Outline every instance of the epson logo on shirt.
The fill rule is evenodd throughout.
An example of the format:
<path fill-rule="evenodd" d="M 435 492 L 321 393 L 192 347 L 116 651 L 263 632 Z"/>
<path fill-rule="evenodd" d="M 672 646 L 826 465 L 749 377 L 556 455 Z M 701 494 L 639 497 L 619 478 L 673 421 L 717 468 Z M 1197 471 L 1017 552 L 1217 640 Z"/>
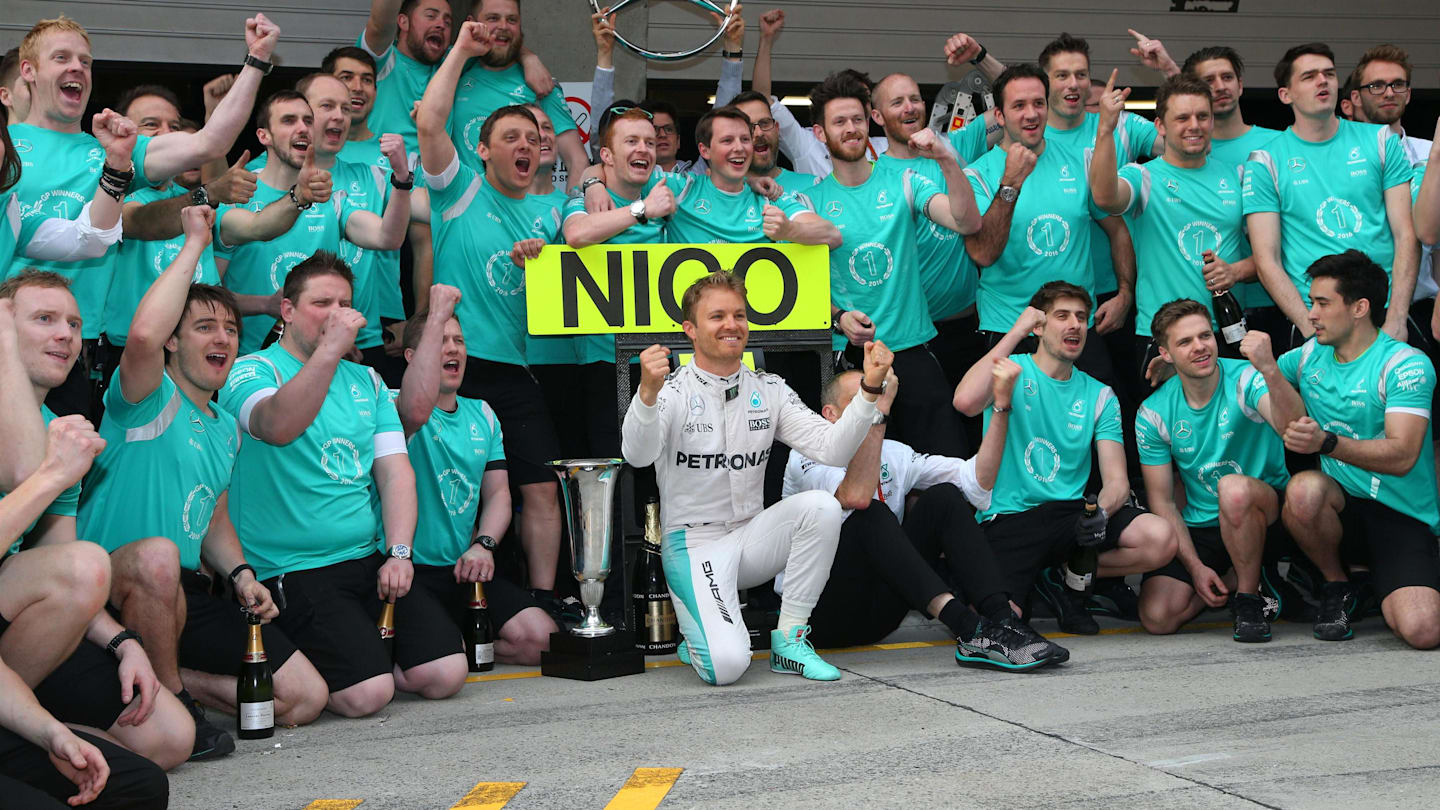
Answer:
<path fill-rule="evenodd" d="M 770 449 L 766 448 L 760 451 L 744 454 L 739 453 L 727 455 L 723 453 L 703 454 L 688 454 L 682 451 L 677 451 L 675 465 L 692 469 L 741 470 L 762 465 L 768 460 Z"/>

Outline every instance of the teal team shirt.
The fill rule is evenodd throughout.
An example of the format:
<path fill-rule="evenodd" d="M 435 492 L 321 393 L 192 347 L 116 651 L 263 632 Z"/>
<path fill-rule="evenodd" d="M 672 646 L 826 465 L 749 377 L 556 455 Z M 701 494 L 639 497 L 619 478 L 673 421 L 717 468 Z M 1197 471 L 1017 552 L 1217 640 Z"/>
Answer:
<path fill-rule="evenodd" d="M 367 46 L 363 31 L 357 38 L 355 45 L 373 55 L 377 64 L 375 101 L 367 123 L 372 132 L 400 134 L 405 141 L 407 154 L 418 154 L 418 139 L 416 123 L 411 115 L 414 104 L 422 98 L 426 86 L 440 64 L 426 65 L 402 54 L 393 41 L 382 53 L 376 54 Z"/>
<path fill-rule="evenodd" d="M 984 116 L 979 116 L 961 128 L 950 132 L 948 138 L 952 148 L 963 165 L 967 165 L 979 159 L 990 149 Z"/>
<path fill-rule="evenodd" d="M 928 306 L 931 321 L 941 321 L 957 315 L 974 305 L 978 283 L 978 270 L 966 250 L 963 236 L 926 219 L 918 233 L 918 258 L 923 294 Z M 948 184 L 937 162 L 927 158 L 900 159 L 885 153 L 876 162 L 876 166 L 894 170 L 912 169 L 924 176 L 942 190 L 948 192 Z"/>
<path fill-rule="evenodd" d="M 371 138 L 364 140 L 348 140 L 337 154 L 337 159 L 348 162 L 375 166 L 388 174 L 391 168 L 388 158 L 380 151 L 380 137 L 381 133 L 377 132 Z"/>
<path fill-rule="evenodd" d="M 538 103 L 550 119 L 556 136 L 577 129 L 562 90 L 558 85 L 540 100 L 525 82 L 523 71 L 518 62 L 498 70 L 490 69 L 477 59 L 470 59 L 460 77 L 455 93 L 450 122 L 451 138 L 464 162 L 477 172 L 485 171 L 477 151 L 483 124 L 494 111 L 505 106 Z"/>
<path fill-rule="evenodd" d="M 797 172 L 781 167 L 778 175 L 773 178 L 785 193 L 794 194 L 804 192 L 821 180 L 815 175 Z"/>
<path fill-rule="evenodd" d="M 1249 475 L 1281 490 L 1288 481 L 1283 442 L 1260 413 L 1260 402 L 1269 392 L 1262 375 L 1244 360 L 1219 358 L 1215 373 L 1220 378 L 1210 400 L 1199 409 L 1189 406 L 1179 376 L 1171 378 L 1141 404 L 1134 422 L 1140 462 L 1145 465 L 1168 466 L 1173 462 L 1184 483 L 1185 505 L 1180 515 L 1187 526 L 1210 527 L 1218 525 L 1218 495 L 1220 478 L 1233 474 Z"/>
<path fill-rule="evenodd" d="M 768 204 L 776 206 L 789 217 L 809 211 L 799 197 L 788 192 L 772 203 L 745 184 L 739 192 L 729 192 L 719 189 L 706 173 L 667 173 L 657 169 L 642 191 L 642 198 L 660 181 L 666 182 L 676 199 L 676 209 L 665 228 L 666 242 L 674 244 L 736 243 L 758 243 L 771 241 L 763 233 L 763 209 Z"/>
<path fill-rule="evenodd" d="M 1055 380 L 1037 366 L 1031 354 L 1010 356 L 1021 366 L 1021 376 L 1017 382 L 1005 448 L 989 508 L 976 513 L 981 523 L 998 515 L 1023 512 L 1046 503 L 1081 499 L 1090 475 L 1092 444 L 1103 440 L 1123 444 L 1120 409 L 1112 389 L 1076 368 L 1068 380 Z M 984 421 L 987 429 L 992 412 L 987 408 Z"/>
<path fill-rule="evenodd" d="M 30 260 L 22 256 L 23 248 L 47 218 L 74 220 L 95 195 L 105 154 L 98 140 L 88 133 L 63 133 L 17 122 L 7 128 L 22 169 L 20 180 L 11 190 L 19 205 L 19 226 L 14 254 L 8 265 L 7 277 L 16 275 L 26 269 L 50 270 L 69 278 L 83 321 L 82 336 L 87 339 L 97 338 L 104 329 L 103 319 L 106 299 L 119 247 L 113 245 L 101 257 L 71 262 Z M 140 135 L 131 154 L 136 174 L 129 190 L 133 192 L 169 178 L 148 178 L 143 171 L 150 138 Z"/>
<path fill-rule="evenodd" d="M 1119 179 L 1130 189 L 1130 201 L 1123 215 L 1132 237 L 1137 261 L 1136 335 L 1151 336 L 1151 322 L 1157 310 L 1166 303 L 1181 298 L 1190 298 L 1204 303 L 1213 315 L 1212 297 L 1203 278 L 1204 251 L 1213 251 L 1217 257 L 1231 264 L 1243 260 L 1250 252 L 1244 226 L 1241 196 L 1241 174 L 1238 168 L 1210 161 L 1198 168 L 1180 168 L 1161 159 L 1144 164 L 1128 164 L 1119 171 Z"/>
<path fill-rule="evenodd" d="M 20 231 L 20 206 L 18 198 L 13 193 L 8 191 L 0 195 L 0 267 L 8 271 L 13 258 L 19 254 L 17 250 Z"/>
<path fill-rule="evenodd" d="M 1208 161 L 1243 169 L 1252 152 L 1262 148 L 1282 131 L 1253 125 L 1243 135 L 1230 139 L 1212 138 Z"/>
<path fill-rule="evenodd" d="M 126 342 L 130 325 L 141 299 L 152 284 L 178 256 L 185 241 L 183 233 L 166 240 L 147 240 L 129 239 L 122 242 L 115 260 L 115 267 L 104 309 L 105 332 L 110 345 L 123 346 Z M 194 269 L 191 283 L 217 285 L 222 282 L 215 263 L 213 245 L 207 245 Z M 190 190 L 173 183 L 163 189 L 142 189 L 126 197 L 126 202 L 145 204 L 190 194 Z"/>
<path fill-rule="evenodd" d="M 234 416 L 216 406 L 207 414 L 182 393 L 166 371 L 157 389 L 136 403 L 127 402 L 122 393 L 121 374 L 120 370 L 104 395 L 105 415 L 99 430 L 107 445 L 86 476 L 78 516 L 78 536 L 112 551 L 138 539 L 157 536 L 171 539 L 179 548 L 182 569 L 199 570 L 202 547 L 218 498 L 228 490 L 241 438 Z"/>
<path fill-rule="evenodd" d="M 344 360 L 337 367 L 319 412 L 303 433 L 285 446 L 275 446 L 246 435 L 238 454 L 229 497 L 230 513 L 250 563 L 262 580 L 292 571 L 313 569 L 373 554 L 379 529 L 370 498 L 373 465 L 378 457 L 405 452 L 403 430 L 388 389 L 372 369 Z M 301 371 L 303 363 L 278 343 L 237 360 L 218 401 L 246 430 L 253 407 Z"/>
<path fill-rule="evenodd" d="M 830 251 L 831 298 L 839 308 L 864 312 L 876 326 L 875 339 L 898 351 L 920 345 L 936 335 L 925 296 L 920 261 L 923 234 L 931 222 L 925 210 L 932 199 L 945 193 L 942 188 L 917 171 L 876 163 L 865 183 L 845 187 L 832 174 L 805 193 L 816 212 L 836 225 L 843 239 L 841 247 Z"/>
<path fill-rule="evenodd" d="M 1280 214 L 1282 264 L 1308 307 L 1309 280 L 1305 272 L 1316 259 L 1353 248 L 1364 252 L 1392 277 L 1394 242 L 1386 214 L 1384 191 L 1411 181 L 1411 165 L 1399 137 L 1383 126 L 1339 120 L 1339 130 L 1329 140 L 1319 143 L 1304 141 L 1289 128 L 1252 153 L 1244 169 L 1244 206 L 1245 214 L 1271 212 Z"/>
<path fill-rule="evenodd" d="M 1385 437 L 1384 419 L 1388 413 L 1407 413 L 1430 419 L 1435 377 L 1433 364 L 1423 353 L 1380 332 L 1372 345 L 1350 362 L 1337 362 L 1332 348 L 1313 339 L 1279 357 L 1279 370 L 1299 391 L 1308 414 L 1324 429 L 1358 441 Z M 1372 472 L 1322 454 L 1321 470 L 1340 484 L 1348 495 L 1375 500 L 1426 525 L 1433 532 L 1440 532 L 1440 512 L 1437 508 L 1434 450 L 1428 436 L 1412 469 L 1400 476 Z"/>
<path fill-rule="evenodd" d="M 533 195 L 518 200 L 504 196 L 481 175 L 462 163 L 457 156 L 443 175 L 451 179 L 441 187 L 441 177 L 430 176 L 435 282 L 456 286 L 463 293 L 455 312 L 466 335 L 467 355 L 492 361 L 518 365 L 526 365 L 525 342 L 527 331 L 524 270 L 512 261 L 511 252 L 515 242 L 536 237 L 553 244 L 559 237 L 560 214 L 550 199 Z"/>
<path fill-rule="evenodd" d="M 215 225 L 217 253 L 228 256 L 229 261 L 223 279 L 225 286 L 237 294 L 252 295 L 271 295 L 282 288 L 286 277 L 295 265 L 321 250 L 339 252 L 342 235 L 354 208 L 346 203 L 345 195 L 335 194 L 325 203 L 317 203 L 300 213 L 290 230 L 269 241 L 248 243 L 232 247 L 224 244 L 219 235 L 221 221 L 228 211 L 238 208 L 256 212 L 287 194 L 287 190 L 276 189 L 257 179 L 257 189 L 250 202 L 242 205 L 230 204 L 219 206 Z M 271 316 L 262 314 L 244 317 L 240 351 L 242 355 L 257 351 L 276 320 Z"/>
<path fill-rule="evenodd" d="M 398 293 L 399 277 L 399 250 L 377 251 L 360 247 L 341 237 L 339 254 L 349 266 L 354 276 L 353 307 L 363 314 L 367 322 L 357 334 L 355 347 L 365 349 L 382 346 L 382 304 L 385 288 L 393 285 Z M 389 172 L 372 165 L 337 160 L 331 169 L 333 194 L 342 196 L 346 206 L 354 210 L 364 210 L 382 217 L 390 198 Z"/>
<path fill-rule="evenodd" d="M 1083 152 L 1047 145 L 1021 188 L 1015 206 L 1007 244 L 995 264 L 980 271 L 977 301 L 982 331 L 1007 332 L 1040 285 L 1053 280 L 1067 281 L 1093 292 L 1094 278 L 1091 263 L 1092 241 L 1098 231 L 1092 222 L 1107 216 L 1091 199 Z M 982 217 L 998 193 L 1005 163 L 1006 150 L 997 145 L 966 171 Z"/>
<path fill-rule="evenodd" d="M 413 545 L 414 562 L 421 565 L 452 566 L 470 546 L 481 508 L 482 478 L 487 471 L 506 468 L 501 426 L 495 413 L 483 400 L 459 397 L 454 413 L 435 408 L 426 424 L 408 440 L 409 456 L 415 473 L 418 516 Z"/>
<path fill-rule="evenodd" d="M 79 482 L 64 490 L 43 512 L 42 515 L 53 515 L 65 517 L 76 517 L 82 487 Z M 38 518 L 9 546 L 8 553 L 18 552 L 26 535 L 30 533 L 38 522 Z M 42 405 L 41 410 L 43 421 L 47 427 L 57 416 L 46 406 Z M 0 500 L 4 497 L 6 493 L 0 493 Z"/>
<path fill-rule="evenodd" d="M 615 339 L 613 335 L 588 335 L 574 338 L 575 362 L 583 363 L 604 362 L 615 363 Z M 666 242 L 666 221 L 660 218 L 651 218 L 644 225 L 637 222 L 607 240 L 605 244 L 662 244 Z M 585 214 L 584 197 L 576 196 L 568 199 L 563 210 L 565 222 L 573 217 Z M 607 189 L 615 208 L 627 208 L 635 200 L 627 200 L 611 190 Z"/>

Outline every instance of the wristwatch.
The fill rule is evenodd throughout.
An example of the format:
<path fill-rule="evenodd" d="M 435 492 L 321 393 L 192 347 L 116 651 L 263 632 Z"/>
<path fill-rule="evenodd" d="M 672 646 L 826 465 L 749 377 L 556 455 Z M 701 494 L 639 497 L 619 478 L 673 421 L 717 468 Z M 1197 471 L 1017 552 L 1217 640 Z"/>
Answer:
<path fill-rule="evenodd" d="M 1019 189 L 1008 185 L 1002 185 L 999 190 L 998 198 L 1006 202 L 1012 203 L 1018 198 Z"/>
<path fill-rule="evenodd" d="M 597 184 L 604 186 L 603 178 L 595 177 L 591 177 L 586 179 L 581 183 L 580 188 L 582 195 L 587 192 L 590 187 Z"/>
<path fill-rule="evenodd" d="M 1338 435 L 1331 431 L 1325 430 L 1325 435 L 1319 450 L 1319 454 L 1328 455 L 1334 451 L 1338 442 Z"/>
<path fill-rule="evenodd" d="M 865 392 L 878 396 L 883 395 L 888 385 L 888 379 L 882 381 L 879 386 L 872 386 L 866 383 L 862 375 L 860 382 L 860 389 Z"/>
<path fill-rule="evenodd" d="M 193 205 L 215 207 L 210 199 L 207 191 L 203 184 L 191 191 L 190 196 Z"/>
<path fill-rule="evenodd" d="M 478 544 L 484 549 L 492 551 L 498 546 L 498 542 L 494 537 L 487 535 L 480 535 L 472 540 L 472 545 Z"/>
<path fill-rule="evenodd" d="M 988 51 L 984 45 L 980 45 L 980 49 L 977 55 L 973 59 L 968 60 L 970 64 L 978 66 L 981 62 L 985 60 L 988 55 Z"/>
<path fill-rule="evenodd" d="M 389 547 L 388 554 L 392 559 L 411 560 L 411 548 L 407 544 L 397 543 Z"/>
<path fill-rule="evenodd" d="M 268 76 L 272 71 L 274 66 L 272 62 L 268 62 L 257 57 L 247 52 L 241 67 L 247 66 L 254 67 L 260 70 L 262 74 Z"/>
<path fill-rule="evenodd" d="M 646 208 L 643 200 L 638 200 L 630 204 L 629 211 L 639 224 L 643 225 L 649 222 L 645 212 Z"/>
<path fill-rule="evenodd" d="M 133 630 L 125 629 L 110 640 L 106 647 L 106 651 L 113 656 L 118 657 L 118 648 L 126 640 L 134 640 L 143 647 L 143 642 L 139 633 Z"/>
<path fill-rule="evenodd" d="M 409 191 L 413 189 L 414 183 L 414 178 L 413 173 L 409 180 L 403 181 L 398 180 L 397 176 L 392 172 L 390 176 L 390 183 L 395 190 Z"/>

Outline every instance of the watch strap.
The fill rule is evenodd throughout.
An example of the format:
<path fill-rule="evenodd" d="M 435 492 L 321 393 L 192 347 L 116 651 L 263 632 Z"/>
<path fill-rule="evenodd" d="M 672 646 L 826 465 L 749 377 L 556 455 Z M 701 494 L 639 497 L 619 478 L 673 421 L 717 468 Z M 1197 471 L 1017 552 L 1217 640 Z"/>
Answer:
<path fill-rule="evenodd" d="M 414 183 L 414 177 L 412 174 L 411 179 L 401 182 L 396 175 L 392 172 L 390 176 L 390 184 L 397 190 L 409 191 L 413 189 Z"/>
<path fill-rule="evenodd" d="M 987 58 L 988 54 L 986 47 L 982 44 L 979 52 L 973 59 L 969 60 L 970 64 L 979 66 L 978 65 Z"/>
<path fill-rule="evenodd" d="M 885 383 L 883 382 L 878 386 L 872 386 L 865 382 L 865 381 L 862 375 L 859 386 L 862 391 L 879 396 L 885 392 Z"/>
<path fill-rule="evenodd" d="M 118 648 L 126 640 L 134 640 L 143 647 L 143 642 L 138 632 L 129 629 L 125 629 L 112 638 L 106 646 L 106 651 L 112 655 L 118 657 Z"/>
<path fill-rule="evenodd" d="M 1332 431 L 1326 430 L 1324 439 L 1319 450 L 1320 454 L 1325 455 L 1331 454 L 1335 449 L 1338 443 L 1338 434 Z"/>
<path fill-rule="evenodd" d="M 722 50 L 722 58 L 738 60 L 743 59 L 744 54 L 743 50 L 736 51 Z"/>
<path fill-rule="evenodd" d="M 229 582 L 234 585 L 239 574 L 246 570 L 250 571 L 252 575 L 255 575 L 255 570 L 249 563 L 243 563 L 238 565 L 229 573 L 228 578 Z"/>
<path fill-rule="evenodd" d="M 265 61 L 247 52 L 243 61 L 242 66 L 254 67 L 261 71 L 263 75 L 269 75 L 274 66 L 272 62 Z"/>

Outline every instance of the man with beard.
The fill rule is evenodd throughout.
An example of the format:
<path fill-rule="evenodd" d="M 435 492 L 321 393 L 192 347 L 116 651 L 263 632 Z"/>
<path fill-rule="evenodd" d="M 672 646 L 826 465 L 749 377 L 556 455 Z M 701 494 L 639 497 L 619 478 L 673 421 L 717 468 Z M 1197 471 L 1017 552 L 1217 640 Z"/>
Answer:
<path fill-rule="evenodd" d="M 1254 263 L 1249 256 L 1240 201 L 1240 168 L 1209 160 L 1212 94 L 1202 82 L 1183 76 L 1167 80 L 1156 93 L 1157 128 L 1166 145 L 1161 159 L 1118 169 L 1112 133 L 1130 90 L 1114 88 L 1115 70 L 1102 95 L 1098 136 L 1089 171 L 1090 188 L 1097 206 L 1113 215 L 1124 215 L 1134 238 L 1138 268 L 1136 357 L 1140 365 L 1131 373 L 1142 377 L 1150 361 L 1157 355 L 1161 335 L 1152 337 L 1150 324 L 1164 303 L 1182 298 L 1203 302 L 1213 317 L 1212 292 L 1226 291 L 1242 280 L 1255 277 Z M 1227 336 L 1227 343 L 1238 343 L 1241 335 Z M 1229 347 L 1232 356 L 1239 345 Z"/>
<path fill-rule="evenodd" d="M 987 349 L 979 337 L 975 305 L 978 272 L 960 234 L 929 221 L 918 233 L 918 257 L 923 292 L 937 335 L 928 342 L 952 388 Z M 918 155 L 909 142 L 910 137 L 928 124 L 927 109 L 916 82 L 908 75 L 897 73 L 884 77 L 874 86 L 872 120 L 883 126 L 889 146 L 876 162 L 876 166 L 901 171 L 911 168 L 946 192 L 949 187 L 938 162 Z M 951 133 L 950 140 L 962 168 L 985 153 L 984 127 L 969 127 Z"/>
<path fill-rule="evenodd" d="M 818 177 L 783 168 L 778 163 L 779 155 L 780 129 L 776 119 L 772 117 L 770 101 L 765 94 L 752 90 L 737 94 L 729 103 L 745 114 L 752 124 L 753 155 L 748 174 L 752 177 L 765 177 L 773 179 L 784 193 L 802 193 L 819 181 Z"/>
<path fill-rule="evenodd" d="M 1244 169 L 1243 206 L 1260 278 L 1278 307 L 1293 324 L 1291 346 L 1312 336 L 1306 269 L 1320 257 L 1336 253 L 1342 247 L 1356 246 L 1387 270 L 1390 296 L 1383 328 L 1391 337 L 1404 341 L 1419 257 L 1410 211 L 1411 164 L 1399 135 L 1381 126 L 1337 119 L 1335 111 L 1337 82 L 1332 50 L 1321 42 L 1289 48 L 1274 69 L 1279 98 L 1293 109 L 1295 124 L 1252 153 Z"/>
<path fill-rule="evenodd" d="M 25 245 L 45 218 L 54 214 L 73 220 L 93 194 L 97 180 L 104 180 L 118 200 L 126 191 L 160 183 L 176 174 L 224 155 L 243 125 L 262 77 L 271 69 L 269 61 L 280 32 L 263 14 L 246 20 L 247 56 L 230 93 L 223 99 L 206 125 L 196 133 L 171 132 L 154 138 L 137 137 L 130 159 L 107 163 L 101 143 L 80 129 L 92 86 L 92 55 L 87 31 L 68 18 L 40 21 L 30 30 L 20 48 L 20 74 L 29 91 L 31 103 L 25 121 L 8 127 L 26 168 L 14 192 L 27 213 L 22 219 L 19 245 Z M 105 297 L 109 287 L 116 253 L 114 249 L 96 259 L 63 263 L 32 262 L 19 255 L 9 268 L 10 276 L 29 268 L 53 270 L 75 280 L 75 292 L 84 320 L 84 362 L 77 363 L 71 377 L 56 395 L 55 403 L 68 412 L 89 412 L 92 406 L 90 367 L 102 326 Z"/>
<path fill-rule="evenodd" d="M 537 256 L 542 246 L 557 240 L 561 214 L 549 200 L 529 194 L 539 162 L 540 131 L 533 113 L 521 106 L 502 107 L 486 118 L 477 151 L 486 168 L 482 176 L 460 159 L 448 127 L 456 85 L 467 61 L 486 53 L 493 46 L 482 23 L 466 21 L 455 45 L 428 86 L 417 113 L 421 158 L 435 223 L 436 282 L 456 287 L 463 293 L 455 313 L 468 336 L 466 372 L 460 395 L 487 400 L 505 426 L 505 450 L 512 486 L 518 487 L 523 505 L 519 530 L 528 560 L 530 585 L 541 605 L 555 613 L 553 593 L 561 532 L 556 477 L 545 464 L 561 457 L 555 427 L 540 387 L 527 368 L 524 261 Z"/>
<path fill-rule="evenodd" d="M 1153 570 L 1171 561 L 1177 548 L 1173 529 L 1165 520 L 1129 504 L 1130 486 L 1126 466 L 1119 406 L 1111 389 L 1075 367 L 1087 339 L 1090 299 L 1085 289 L 1068 282 L 1052 281 L 1040 286 L 1008 331 L 967 375 L 955 391 L 954 406 L 972 416 L 990 408 L 994 360 L 1007 356 L 1021 366 L 1006 443 L 990 506 L 976 514 L 996 555 L 1008 594 L 1028 594 L 1032 584 L 1051 608 L 1064 632 L 1094 635 L 1100 628 L 1084 607 L 1085 577 L 1062 565 L 1078 543 L 1098 549 L 1097 577 L 1121 577 Z M 1097 513 L 1086 517 L 1083 500 L 1096 455 L 1101 479 Z M 1010 354 L 1032 332 L 1039 339 L 1034 354 Z M 1045 93 L 1023 92 L 1032 113 Z M 1014 111 L 1008 91 L 1004 105 L 1007 129 Z"/>
<path fill-rule="evenodd" d="M 1270 527 L 1279 528 L 1280 494 L 1289 479 L 1280 432 L 1304 411 L 1293 390 L 1283 390 L 1272 396 L 1264 376 L 1242 359 L 1220 358 L 1210 308 L 1195 299 L 1177 299 L 1163 305 L 1148 326 L 1163 358 L 1178 375 L 1160 386 L 1141 406 L 1135 423 L 1149 510 L 1170 522 L 1178 540 L 1176 558 L 1162 568 L 1146 573 L 1139 601 L 1140 621 L 1149 633 L 1171 634 L 1206 608 L 1231 607 L 1234 641 L 1253 643 L 1270 641 L 1269 608 L 1260 588 L 1262 556 Z M 1252 330 L 1245 337 L 1246 352 L 1261 362 L 1270 355 L 1268 334 Z M 1177 472 L 1183 491 L 1183 511 L 1173 497 Z"/>
<path fill-rule="evenodd" d="M 365 29 L 354 44 L 372 56 L 377 67 L 375 78 L 375 94 L 368 122 L 372 131 L 398 133 L 405 139 L 407 155 L 417 151 L 416 124 L 412 113 L 450 44 L 452 31 L 451 9 L 448 0 L 372 0 L 370 13 Z"/>
<path fill-rule="evenodd" d="M 527 77 L 519 61 L 525 52 L 519 0 L 478 0 L 471 16 L 488 30 L 491 46 L 489 50 L 472 61 L 461 76 L 455 96 L 451 119 L 451 135 L 463 160 L 478 172 L 484 170 L 476 151 L 479 133 L 486 118 L 500 107 L 534 101 L 541 106 L 554 126 L 553 138 L 554 146 L 570 172 L 577 176 L 567 184 L 572 188 L 578 183 L 578 173 L 590 163 L 561 88 L 557 85 L 546 94 L 538 94 L 528 86 Z"/>
<path fill-rule="evenodd" d="M 410 200 L 413 179 L 404 156 L 403 138 L 389 132 L 379 137 L 381 153 L 393 170 L 342 159 L 338 156 L 350 142 L 346 136 L 351 121 L 347 109 L 348 88 L 334 75 L 317 72 L 301 79 L 295 89 L 304 94 L 315 116 L 314 133 L 318 135 L 314 145 L 316 167 L 330 172 L 335 195 L 343 197 L 346 205 L 380 218 L 390 217 L 392 222 L 408 219 L 411 215 Z M 339 250 L 355 278 L 355 307 L 365 316 L 366 324 L 357 334 L 357 345 L 364 364 L 376 369 L 389 385 L 399 384 L 404 370 L 403 359 L 385 350 L 382 323 L 383 285 L 394 283 L 398 294 L 399 249 L 367 250 L 344 237 Z M 404 223 L 392 226 L 403 233 Z"/>
<path fill-rule="evenodd" d="M 223 388 L 238 351 L 240 315 L 232 294 L 218 286 L 192 283 L 194 266 L 212 237 L 214 211 L 204 205 L 183 209 L 184 240 L 180 251 L 138 303 L 114 382 L 105 395 L 106 415 L 99 432 L 106 445 L 86 479 L 78 515 L 79 535 L 115 553 L 124 548 L 128 557 L 117 557 L 115 590 L 140 587 L 144 596 L 130 625 L 146 640 L 159 680 L 185 703 L 196 722 L 195 760 L 223 755 L 235 750 L 230 735 L 207 720 L 197 701 L 228 713 L 235 711 L 235 663 L 244 651 L 248 630 L 242 607 L 269 621 L 279 612 L 245 558 L 228 513 L 228 491 L 240 436 L 234 417 L 212 405 L 212 397 Z M 314 720 L 325 707 L 324 681 L 281 632 L 265 627 L 265 647 L 274 672 L 277 723 L 302 724 Z M 239 605 L 211 596 L 211 578 L 201 572 L 202 560 L 211 571 L 227 573 Z M 139 586 L 126 581 L 137 574 L 146 580 Z M 119 562 L 132 558 L 138 563 L 131 570 Z"/>
<path fill-rule="evenodd" d="M 871 109 L 869 89 L 857 74 L 842 72 L 830 76 L 810 93 L 815 137 L 826 144 L 835 171 L 805 194 L 818 212 L 835 224 L 844 242 L 831 252 L 832 319 L 838 331 L 855 349 L 876 338 L 894 350 L 896 372 L 906 383 L 906 394 L 895 403 L 892 434 L 921 452 L 964 457 L 968 443 L 958 416 L 947 405 L 952 388 L 926 343 L 937 334 L 928 316 L 918 258 L 918 241 L 923 225 L 931 223 L 963 235 L 977 231 L 980 219 L 955 154 L 929 129 L 920 129 L 909 136 L 908 145 L 918 156 L 936 161 L 948 185 L 946 191 L 917 171 L 869 163 L 867 148 Z"/>
<path fill-rule="evenodd" d="M 389 206 L 384 218 L 346 201 L 347 195 L 331 195 L 332 173 L 318 164 L 334 164 L 334 155 L 344 143 L 344 112 L 331 117 L 325 132 L 316 133 L 314 114 L 306 97 L 293 90 L 280 90 L 268 97 L 256 110 L 257 138 L 266 148 L 266 164 L 258 175 L 256 192 L 248 204 L 221 206 L 217 213 L 218 246 L 228 251 L 229 261 L 224 273 L 224 285 L 235 293 L 245 317 L 240 350 L 243 355 L 257 350 L 279 316 L 279 291 L 289 270 L 318 250 L 338 250 L 342 237 L 357 246 L 373 250 L 398 250 L 409 218 L 408 197 L 409 174 L 407 161 L 395 160 L 391 181 L 404 205 Z M 271 218 L 292 220 L 280 236 L 264 239 L 274 229 Z M 323 159 L 315 146 L 316 136 L 330 145 Z"/>

